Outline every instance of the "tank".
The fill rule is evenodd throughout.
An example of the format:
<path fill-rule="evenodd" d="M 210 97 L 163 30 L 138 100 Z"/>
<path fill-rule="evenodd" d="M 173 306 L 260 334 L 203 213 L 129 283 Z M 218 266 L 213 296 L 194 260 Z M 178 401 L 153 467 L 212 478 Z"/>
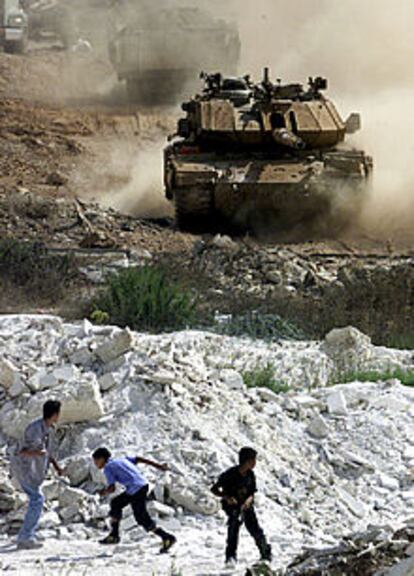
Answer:
<path fill-rule="evenodd" d="M 352 147 L 348 137 L 360 129 L 360 115 L 354 113 L 344 122 L 333 102 L 324 95 L 328 81 L 322 77 L 310 78 L 307 86 L 269 81 L 269 69 L 265 69 L 263 80 L 255 85 L 248 76 L 231 79 L 220 74 L 201 74 L 205 84 L 202 92 L 181 106 L 186 116 L 179 120 L 177 133 L 170 137 L 170 143 L 165 150 L 164 171 L 166 197 L 175 204 L 176 220 L 180 228 L 197 232 L 233 228 L 258 232 L 264 229 L 275 232 L 290 231 L 301 226 L 309 230 L 311 225 L 324 234 L 330 232 L 334 233 L 348 223 L 357 213 L 367 191 L 373 168 L 372 158 L 363 151 Z"/>
<path fill-rule="evenodd" d="M 110 58 L 120 81 L 126 81 L 129 99 L 146 103 L 178 102 L 196 78 L 200 69 L 214 70 L 221 66 L 226 74 L 236 74 L 240 53 L 240 42 L 238 32 L 234 25 L 218 18 L 197 6 L 185 6 L 159 1 L 155 3 L 142 1 L 121 3 L 117 0 L 114 9 L 112 39 L 109 46 Z"/>

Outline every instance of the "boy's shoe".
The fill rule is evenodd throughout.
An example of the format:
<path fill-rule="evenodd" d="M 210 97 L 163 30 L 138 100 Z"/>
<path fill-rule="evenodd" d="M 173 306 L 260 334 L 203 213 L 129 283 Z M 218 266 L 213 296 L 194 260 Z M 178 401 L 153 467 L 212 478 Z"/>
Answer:
<path fill-rule="evenodd" d="M 170 549 L 176 542 L 177 541 L 175 536 L 171 535 L 164 539 L 163 538 L 162 546 L 160 550 L 161 555 L 162 554 L 167 553 Z"/>
<path fill-rule="evenodd" d="M 100 541 L 99 539 L 99 543 L 105 545 L 114 545 L 119 543 L 120 542 L 120 538 L 111 534 L 110 534 Z"/>
<path fill-rule="evenodd" d="M 30 550 L 39 549 L 43 547 L 43 544 L 34 540 L 27 540 L 23 541 L 17 542 L 17 549 L 20 550 Z"/>

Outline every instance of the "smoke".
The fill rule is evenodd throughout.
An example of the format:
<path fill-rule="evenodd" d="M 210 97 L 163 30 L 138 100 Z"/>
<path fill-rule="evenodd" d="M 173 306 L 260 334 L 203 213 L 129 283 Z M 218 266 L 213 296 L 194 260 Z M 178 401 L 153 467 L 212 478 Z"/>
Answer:
<path fill-rule="evenodd" d="M 363 148 L 374 157 L 375 169 L 371 193 L 363 213 L 362 224 L 364 230 L 392 237 L 411 235 L 414 228 L 414 114 L 410 111 L 414 100 L 414 75 L 411 70 L 414 57 L 414 41 L 412 33 L 412 23 L 414 19 L 414 4 L 409 0 L 363 0 L 257 0 L 253 3 L 234 0 L 232 8 L 237 11 L 242 39 L 242 70 L 251 72 L 257 76 L 265 65 L 270 66 L 274 76 L 290 81 L 306 80 L 310 75 L 323 75 L 329 79 L 330 87 L 329 93 L 345 118 L 352 111 L 362 112 L 363 130 L 351 141 L 355 146 Z"/>

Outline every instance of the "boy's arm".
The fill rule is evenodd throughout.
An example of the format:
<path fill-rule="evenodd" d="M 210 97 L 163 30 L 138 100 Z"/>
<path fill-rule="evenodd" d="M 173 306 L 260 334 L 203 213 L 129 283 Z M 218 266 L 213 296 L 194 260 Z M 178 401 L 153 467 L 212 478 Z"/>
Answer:
<path fill-rule="evenodd" d="M 135 459 L 135 464 L 142 464 L 150 466 L 162 471 L 167 471 L 169 468 L 168 464 L 164 463 L 160 463 L 162 464 L 156 462 L 142 457 L 136 456 Z"/>
<path fill-rule="evenodd" d="M 109 486 L 108 487 L 101 490 L 97 493 L 101 496 L 105 496 L 115 492 L 115 485 L 113 484 Z"/>
<path fill-rule="evenodd" d="M 59 476 L 60 476 L 64 475 L 64 471 L 59 465 L 55 459 L 54 457 L 50 457 L 50 462 Z"/>
<path fill-rule="evenodd" d="M 231 505 L 235 505 L 239 502 L 233 497 L 227 496 L 223 487 L 219 479 L 211 488 L 211 492 L 217 497 L 221 498 Z"/>

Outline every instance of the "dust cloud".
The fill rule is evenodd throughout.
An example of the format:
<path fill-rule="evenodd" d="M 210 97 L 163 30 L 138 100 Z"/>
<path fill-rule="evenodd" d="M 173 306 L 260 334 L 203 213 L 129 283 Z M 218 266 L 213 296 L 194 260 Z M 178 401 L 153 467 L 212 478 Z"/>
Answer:
<path fill-rule="evenodd" d="M 242 68 L 259 76 L 263 66 L 270 66 L 274 77 L 280 77 L 288 81 L 305 81 L 309 75 L 323 75 L 329 79 L 330 93 L 345 118 L 352 111 L 362 112 L 363 129 L 353 141 L 353 145 L 364 148 L 374 157 L 375 169 L 371 193 L 364 210 L 361 224 L 365 231 L 388 236 L 392 238 L 402 234 L 412 235 L 414 220 L 414 115 L 411 110 L 414 99 L 414 74 L 411 69 L 414 58 L 414 38 L 412 32 L 414 17 L 414 4 L 408 0 L 314 0 L 259 0 L 254 2 L 233 0 L 232 9 L 238 16 L 242 41 Z"/>
<path fill-rule="evenodd" d="M 113 150 L 110 161 L 110 165 L 117 173 L 126 175 L 126 180 L 123 185 L 113 188 L 99 199 L 101 204 L 109 206 L 123 213 L 146 218 L 158 218 L 172 215 L 171 207 L 165 197 L 162 184 L 163 180 L 163 156 L 162 152 L 164 144 L 163 140 L 151 142 L 145 149 L 133 152 L 121 146 Z"/>

